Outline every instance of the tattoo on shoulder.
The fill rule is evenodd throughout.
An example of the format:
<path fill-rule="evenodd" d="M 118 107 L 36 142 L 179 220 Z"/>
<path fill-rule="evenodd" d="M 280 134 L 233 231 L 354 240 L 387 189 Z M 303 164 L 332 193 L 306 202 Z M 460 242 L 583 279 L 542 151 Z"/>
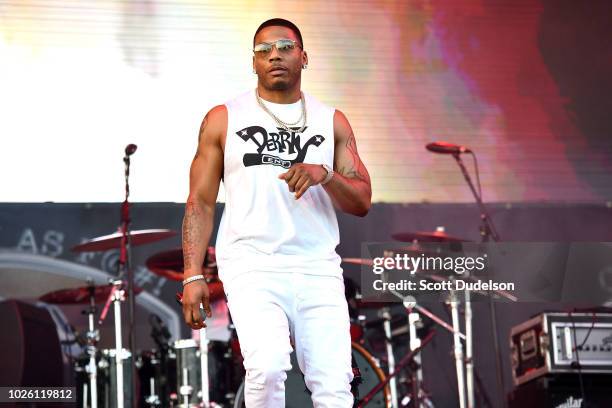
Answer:
<path fill-rule="evenodd" d="M 205 130 L 208 124 L 208 113 L 204 118 L 201 124 L 198 137 L 198 142 L 201 142 L 202 137 Z"/>
<path fill-rule="evenodd" d="M 208 124 L 208 113 L 204 118 L 201 124 L 200 129 L 198 135 L 198 144 L 199 146 L 201 142 L 202 143 L 203 134 Z M 197 149 L 196 152 L 195 157 L 198 157 L 199 153 L 199 149 Z"/>
<path fill-rule="evenodd" d="M 357 150 L 356 141 L 352 130 L 346 142 L 346 149 L 351 157 L 351 165 L 342 167 L 337 171 L 344 176 L 350 178 L 356 178 L 362 180 L 366 180 L 364 166 L 359 157 Z"/>

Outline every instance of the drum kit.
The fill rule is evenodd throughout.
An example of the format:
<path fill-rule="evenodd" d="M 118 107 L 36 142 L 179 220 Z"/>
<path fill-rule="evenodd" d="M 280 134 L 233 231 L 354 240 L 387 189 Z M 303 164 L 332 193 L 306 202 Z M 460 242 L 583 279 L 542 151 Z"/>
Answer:
<path fill-rule="evenodd" d="M 136 351 L 134 337 L 134 299 L 141 290 L 135 286 L 130 254 L 131 247 L 155 242 L 177 235 L 173 230 L 130 230 L 129 181 L 130 157 L 136 150 L 136 145 L 130 144 L 125 149 L 125 199 L 121 208 L 121 224 L 118 232 L 85 242 L 73 248 L 76 253 L 120 249 L 118 277 L 106 286 L 95 286 L 91 283 L 80 288 L 55 291 L 44 295 L 41 300 L 54 304 L 87 304 L 88 326 L 81 355 L 74 363 L 80 407 L 122 408 L 126 406 L 153 407 L 229 407 L 240 408 L 244 406 L 244 373 L 238 339 L 230 318 L 228 330 L 231 334 L 228 341 L 208 341 L 205 328 L 192 332 L 192 338 L 169 342 L 170 334 L 160 318 L 150 320 L 153 330 L 151 334 L 157 346 L 154 350 Z M 363 302 L 357 281 L 345 278 L 346 297 L 350 313 L 354 380 L 352 386 L 356 406 L 432 408 L 434 403 L 424 389 L 420 352 L 431 340 L 435 332 L 420 318 L 427 315 L 430 326 L 437 324 L 453 335 L 455 360 L 460 408 L 474 406 L 474 377 L 472 357 L 472 316 L 469 290 L 464 293 L 465 335 L 460 330 L 458 297 L 454 294 L 448 299 L 452 320 L 451 326 L 411 298 L 396 292 L 404 307 L 398 315 L 388 302 Z M 183 261 L 181 248 L 154 254 L 146 262 L 148 269 L 159 276 L 176 281 L 183 280 Z M 467 241 L 447 234 L 442 227 L 432 232 L 398 233 L 391 236 L 398 241 L 411 243 L 403 251 L 418 254 L 422 242 L 455 244 Z M 293 408 L 312 406 L 312 402 L 293 355 L 293 369 L 287 374 L 286 391 L 286 407 Z M 201 269 L 211 291 L 211 302 L 226 302 L 222 283 L 218 278 L 214 247 L 209 247 Z M 482 239 L 499 241 L 499 237 L 481 199 L 480 188 L 477 192 L 457 152 L 452 155 L 458 162 L 480 208 L 482 225 L 481 230 Z M 97 304 L 105 302 L 97 323 L 101 324 L 113 303 L 115 330 L 115 349 L 98 349 L 100 334 L 96 326 Z M 128 349 L 123 347 L 121 305 L 128 297 Z M 343 263 L 372 266 L 373 259 L 344 258 Z M 397 351 L 407 344 L 407 352 L 396 362 Z M 496 335 L 493 305 L 491 301 L 493 330 Z M 510 298 L 509 294 L 498 291 L 493 295 Z M 495 336 L 496 351 L 499 367 L 501 359 Z M 498 383 L 502 384 L 501 372 L 498 366 Z M 432 275 L 426 279 L 446 279 Z M 463 355 L 463 340 L 467 349 Z M 177 302 L 182 299 L 177 292 Z"/>
<path fill-rule="evenodd" d="M 228 330 L 231 335 L 228 341 L 208 341 L 205 329 L 193 333 L 193 338 L 170 341 L 170 333 L 158 316 L 152 314 L 148 320 L 153 329 L 151 335 L 156 345 L 156 349 L 136 351 L 123 347 L 121 305 L 126 299 L 126 282 L 117 278 L 105 286 L 95 286 L 90 282 L 82 287 L 53 291 L 39 298 L 46 303 L 87 305 L 88 328 L 82 346 L 82 354 L 74 360 L 79 406 L 97 408 L 134 406 L 165 407 L 229 407 L 240 408 L 244 406 L 244 372 L 238 339 L 230 318 Z M 356 381 L 354 388 L 356 406 L 389 407 L 434 407 L 431 398 L 422 385 L 423 376 L 419 351 L 431 340 L 433 323 L 452 333 L 456 340 L 454 351 L 458 369 L 465 361 L 461 348 L 462 341 L 469 340 L 459 330 L 456 302 L 450 302 L 454 324 L 449 324 L 422 306 L 412 301 L 406 301 L 400 311 L 389 302 L 367 302 L 362 299 L 358 283 L 345 277 L 346 300 L 349 306 L 353 362 Z M 180 248 L 157 253 L 146 259 L 146 266 L 154 274 L 178 282 L 183 280 L 183 256 Z M 286 385 L 287 407 L 305 407 L 313 405 L 294 356 L 291 355 L 293 370 L 288 372 Z M 218 278 L 214 247 L 208 247 L 202 269 L 210 289 L 211 302 L 225 302 L 223 284 Z M 416 250 L 419 242 L 458 242 L 462 241 L 439 230 L 434 232 L 394 234 L 394 238 L 411 242 L 407 250 Z M 104 251 L 117 248 L 121 245 L 120 232 L 91 240 L 73 247 L 74 252 Z M 116 348 L 98 349 L 100 334 L 97 328 L 104 320 L 112 303 L 114 311 Z M 131 245 L 144 245 L 174 236 L 174 231 L 157 229 L 131 232 Z M 372 259 L 343 258 L 343 264 L 372 266 Z M 405 357 L 396 360 L 398 350 L 406 351 Z M 136 297 L 143 290 L 135 286 L 133 292 Z M 96 320 L 99 304 L 105 304 Z M 427 325 L 420 316 L 427 316 Z"/>

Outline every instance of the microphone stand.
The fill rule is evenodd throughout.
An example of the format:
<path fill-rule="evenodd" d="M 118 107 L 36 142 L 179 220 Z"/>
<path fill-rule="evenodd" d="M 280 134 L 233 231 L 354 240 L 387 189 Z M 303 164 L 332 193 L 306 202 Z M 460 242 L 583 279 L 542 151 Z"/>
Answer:
<path fill-rule="evenodd" d="M 496 242 L 500 242 L 500 237 L 482 200 L 481 196 L 477 191 L 467 170 L 460 156 L 459 152 L 452 154 L 460 169 L 477 203 L 480 213 L 481 224 L 480 228 L 481 242 L 483 243 L 487 242 L 491 239 Z M 472 352 L 472 313 L 470 295 L 466 290 L 465 308 L 466 328 L 466 366 L 467 392 L 468 408 L 474 408 L 474 378 Z M 498 389 L 502 397 L 502 407 L 506 408 L 506 400 L 504 396 L 504 378 L 501 352 L 497 330 L 497 325 L 495 305 L 491 295 L 488 299 L 489 302 L 490 317 L 493 335 L 494 350 L 496 357 L 496 373 Z M 472 151 L 471 154 L 475 156 Z"/>
<path fill-rule="evenodd" d="M 125 166 L 125 198 L 121 207 L 121 225 L 120 230 L 122 234 L 121 240 L 119 266 L 120 270 L 120 275 L 127 274 L 128 304 L 128 347 L 133 357 L 131 360 L 130 368 L 132 380 L 130 384 L 132 390 L 131 395 L 135 395 L 134 392 L 136 390 L 135 383 L 136 376 L 135 373 L 135 339 L 134 322 L 135 310 L 134 287 L 134 277 L 133 270 L 131 266 L 131 247 L 129 230 L 131 221 L 130 214 L 130 207 L 128 199 L 130 191 L 129 186 L 130 160 L 130 155 L 127 150 L 123 159 Z"/>
<path fill-rule="evenodd" d="M 500 242 L 500 238 L 480 195 L 476 190 L 469 174 L 461 158 L 459 153 L 451 154 L 458 164 L 467 183 L 476 201 L 480 211 L 481 224 L 480 233 L 482 238 L 482 242 L 487 242 L 491 237 L 496 242 Z"/>
<path fill-rule="evenodd" d="M 99 331 L 95 328 L 94 317 L 96 313 L 95 291 L 95 287 L 92 280 L 88 280 L 89 306 L 87 310 L 88 320 L 88 330 L 86 334 L 87 347 L 86 348 L 89 359 L 87 370 L 89 381 L 90 390 L 89 394 L 90 398 L 90 408 L 98 408 L 97 379 L 97 366 L 96 362 L 97 344 L 100 340 L 99 335 Z M 84 405 L 86 405 L 87 393 L 84 393 L 83 398 Z"/>

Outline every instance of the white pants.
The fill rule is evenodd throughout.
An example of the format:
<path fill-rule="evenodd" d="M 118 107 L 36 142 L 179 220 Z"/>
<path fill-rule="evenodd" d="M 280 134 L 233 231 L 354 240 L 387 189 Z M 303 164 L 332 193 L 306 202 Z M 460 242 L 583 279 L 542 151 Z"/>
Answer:
<path fill-rule="evenodd" d="M 353 404 L 353 397 L 350 391 L 350 383 L 353 378 L 351 363 L 351 345 L 348 309 L 344 293 L 344 282 L 338 277 L 307 275 L 298 273 L 258 272 L 246 272 L 224 284 L 231 316 L 237 331 L 246 370 L 245 401 L 247 408 L 285 408 L 285 387 L 286 371 L 291 370 L 290 355 L 291 351 L 290 336 L 294 341 L 298 363 L 312 398 L 315 408 L 350 408 Z"/>

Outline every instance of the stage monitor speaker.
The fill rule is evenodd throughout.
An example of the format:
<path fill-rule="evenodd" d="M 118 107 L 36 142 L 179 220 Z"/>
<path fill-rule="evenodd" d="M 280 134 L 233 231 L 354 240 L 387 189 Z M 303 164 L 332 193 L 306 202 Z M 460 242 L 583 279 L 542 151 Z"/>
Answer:
<path fill-rule="evenodd" d="M 17 300 L 7 300 L 0 303 L 0 351 L 0 386 L 41 387 L 63 386 L 63 370 L 61 350 L 55 323 L 47 310 Z"/>

